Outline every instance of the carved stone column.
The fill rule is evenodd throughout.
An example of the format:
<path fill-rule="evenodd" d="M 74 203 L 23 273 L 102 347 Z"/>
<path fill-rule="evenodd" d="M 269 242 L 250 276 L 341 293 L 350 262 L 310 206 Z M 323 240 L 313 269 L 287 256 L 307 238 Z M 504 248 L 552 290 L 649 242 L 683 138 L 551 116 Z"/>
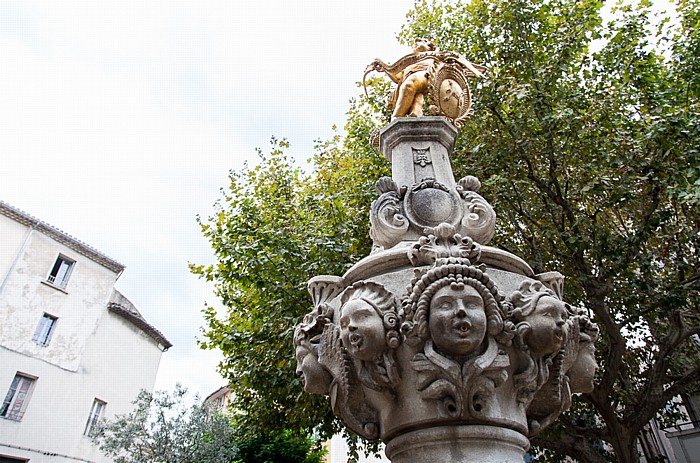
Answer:
<path fill-rule="evenodd" d="M 460 233 L 484 244 L 490 240 L 494 231 L 496 214 L 486 200 L 478 194 L 481 184 L 475 177 L 467 176 L 456 184 L 449 159 L 458 132 L 444 117 L 397 118 L 380 133 L 380 148 L 385 157 L 392 162 L 392 177 L 378 179 L 377 188 L 381 196 L 373 203 L 370 216 L 372 227 L 371 233 L 376 249 L 387 249 L 401 243 L 406 246 L 419 238 L 427 227 L 434 227 L 442 223 L 450 224 Z"/>
<path fill-rule="evenodd" d="M 449 156 L 453 149 L 458 130 L 443 117 L 424 117 L 419 119 L 411 118 L 397 118 L 380 132 L 380 151 L 392 164 L 392 179 L 400 186 L 408 186 L 432 179 L 452 189 L 455 188 L 454 176 L 450 165 Z M 416 121 L 420 121 L 421 130 L 416 130 Z"/>
<path fill-rule="evenodd" d="M 436 427 L 408 432 L 388 442 L 385 453 L 393 463 L 472 462 L 512 462 L 522 463 L 524 454 L 529 447 L 529 440 L 520 433 L 506 428 L 479 425 Z"/>
<path fill-rule="evenodd" d="M 396 119 L 380 133 L 381 152 L 392 162 L 392 176 L 377 180 L 378 198 L 372 205 L 370 216 L 374 246 L 372 254 L 353 265 L 343 276 L 316 276 L 308 282 L 314 308 L 294 331 L 297 360 L 308 392 L 329 394 L 332 409 L 353 432 L 370 440 L 383 439 L 387 456 L 395 463 L 498 461 L 520 463 L 529 446 L 528 436 L 536 435 L 569 407 L 572 393 L 588 391 L 596 368 L 593 345 L 598 332 L 583 310 L 571 307 L 563 301 L 563 275 L 553 271 L 536 276 L 528 264 L 511 253 L 488 246 L 494 231 L 496 214 L 479 192 L 480 182 L 471 175 L 455 182 L 449 160 L 457 131 L 442 117 Z"/>

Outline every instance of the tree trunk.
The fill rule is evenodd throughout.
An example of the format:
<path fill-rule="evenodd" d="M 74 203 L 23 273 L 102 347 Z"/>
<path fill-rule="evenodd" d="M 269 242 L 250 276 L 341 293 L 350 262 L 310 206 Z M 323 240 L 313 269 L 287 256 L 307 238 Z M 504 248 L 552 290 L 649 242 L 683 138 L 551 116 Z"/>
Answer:
<path fill-rule="evenodd" d="M 616 429 L 611 429 L 610 436 L 610 443 L 612 446 L 617 462 L 622 463 L 639 463 L 639 456 L 636 444 L 636 435 L 630 433 L 629 430 L 617 424 Z"/>

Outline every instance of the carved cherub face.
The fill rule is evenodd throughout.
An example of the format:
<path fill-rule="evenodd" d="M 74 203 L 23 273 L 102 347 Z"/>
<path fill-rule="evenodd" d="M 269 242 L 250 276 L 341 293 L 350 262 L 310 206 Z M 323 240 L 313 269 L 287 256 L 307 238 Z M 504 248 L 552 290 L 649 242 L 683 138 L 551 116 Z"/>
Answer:
<path fill-rule="evenodd" d="M 296 373 L 302 377 L 304 384 L 304 390 L 309 393 L 322 394 L 327 394 L 332 380 L 331 374 L 319 364 L 317 356 L 308 342 L 304 341 L 296 345 L 295 353 L 297 362 Z"/>
<path fill-rule="evenodd" d="M 486 333 L 487 321 L 484 309 L 484 302 L 478 291 L 471 286 L 458 283 L 452 283 L 437 291 L 430 302 L 429 329 L 434 344 L 438 350 L 445 354 L 456 356 L 466 356 L 476 351 L 483 341 Z"/>
<path fill-rule="evenodd" d="M 580 343 L 580 349 L 577 358 L 567 373 L 570 379 L 570 385 L 572 393 L 588 393 L 594 390 L 594 377 L 599 367 L 595 357 L 595 345 L 589 336 L 586 341 Z"/>
<path fill-rule="evenodd" d="M 564 339 L 564 327 L 568 314 L 564 303 L 556 298 L 547 295 L 539 298 L 535 310 L 524 318 L 530 326 L 530 329 L 526 335 L 525 339 L 530 348 L 533 353 L 542 354 L 550 354 L 558 351 L 562 346 Z"/>
<path fill-rule="evenodd" d="M 386 349 L 385 332 L 382 318 L 374 307 L 362 299 L 349 300 L 342 308 L 340 320 L 341 336 L 343 344 L 350 354 L 357 359 L 369 361 L 374 359 Z"/>

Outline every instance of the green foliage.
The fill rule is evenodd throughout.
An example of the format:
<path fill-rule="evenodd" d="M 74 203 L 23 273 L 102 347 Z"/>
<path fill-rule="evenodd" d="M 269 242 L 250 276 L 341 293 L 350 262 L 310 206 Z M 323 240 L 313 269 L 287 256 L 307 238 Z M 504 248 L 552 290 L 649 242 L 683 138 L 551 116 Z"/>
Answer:
<path fill-rule="evenodd" d="M 534 441 L 548 448 L 587 461 L 605 461 L 610 457 L 591 444 L 599 440 L 610 443 L 619 462 L 637 459 L 633 442 L 640 429 L 679 392 L 697 387 L 700 378 L 698 348 L 691 335 L 699 333 L 698 306 L 699 249 L 700 107 L 697 67 L 699 62 L 698 2 L 678 2 L 679 22 L 677 26 L 651 13 L 649 1 L 620 3 L 607 24 L 601 18 L 602 2 L 594 1 L 502 1 L 443 2 L 425 1 L 418 3 L 403 34 L 405 42 L 422 35 L 434 38 L 441 47 L 460 51 L 470 59 L 490 68 L 489 76 L 476 89 L 475 114 L 461 134 L 454 160 L 455 172 L 476 174 L 484 184 L 483 190 L 499 215 L 495 244 L 527 259 L 537 272 L 555 269 L 566 275 L 566 300 L 592 309 L 603 332 L 598 348 L 601 369 L 595 392 L 581 400 L 555 431 Z M 577 426 L 575 413 L 595 414 L 599 419 Z M 589 444 L 583 453 L 571 437 L 583 436 Z"/>
<path fill-rule="evenodd" d="M 192 404 L 188 405 L 187 390 L 178 384 L 172 395 L 166 392 L 148 393 L 142 390 L 134 402 L 134 409 L 131 413 L 117 416 L 112 420 L 101 423 L 92 438 L 104 453 L 113 458 L 116 463 L 321 463 L 325 450 L 318 448 L 318 442 L 311 438 L 294 434 L 286 430 L 252 434 L 243 429 L 235 429 L 231 418 L 196 398 Z"/>
<path fill-rule="evenodd" d="M 314 450 L 315 443 L 312 439 L 295 437 L 288 430 L 281 433 L 270 435 L 259 435 L 245 440 L 239 443 L 238 456 L 236 462 L 243 463 L 322 463 L 325 450 L 318 449 Z"/>
<path fill-rule="evenodd" d="M 207 404 L 197 403 L 187 406 L 187 390 L 177 385 L 173 395 L 163 392 L 152 394 L 142 390 L 134 402 L 134 410 L 128 414 L 116 416 L 113 420 L 102 423 L 93 439 L 103 452 L 117 463 L 230 463 L 236 456 L 235 434 L 229 418 L 210 408 Z"/>
<path fill-rule="evenodd" d="M 221 349 L 225 355 L 220 370 L 229 380 L 235 398 L 233 407 L 246 413 L 236 416 L 241 428 L 261 433 L 288 428 L 300 435 L 313 428 L 326 438 L 340 430 L 339 423 L 330 411 L 327 398 L 303 393 L 302 381 L 295 373 L 296 364 L 292 342 L 293 328 L 312 307 L 305 283 L 312 277 L 321 274 L 342 274 L 354 263 L 370 252 L 368 214 L 369 206 L 374 196 L 374 180 L 389 173 L 387 163 L 366 142 L 373 127 L 369 105 L 353 104 L 354 123 L 348 124 L 346 137 L 338 136 L 319 145 L 314 160 L 315 170 L 307 175 L 284 154 L 287 141 L 272 139 L 270 154 L 259 153 L 258 164 L 230 174 L 230 184 L 223 197 L 215 206 L 216 212 L 208 221 L 200 221 L 203 233 L 210 241 L 217 257 L 217 264 L 209 266 L 190 266 L 193 272 L 216 283 L 216 291 L 228 310 L 222 319 L 210 306 L 203 311 L 208 324 L 203 347 Z"/>
<path fill-rule="evenodd" d="M 462 131 L 451 159 L 457 178 L 470 173 L 482 179 L 483 193 L 499 215 L 494 245 L 525 258 L 536 271 L 557 270 L 566 276 L 566 301 L 590 309 L 602 330 L 597 352 L 601 366 L 593 393 L 580 396 L 555 428 L 533 440 L 550 461 L 559 461 L 565 454 L 583 461 L 636 461 L 635 439 L 642 427 L 680 393 L 698 391 L 700 359 L 693 335 L 699 334 L 700 232 L 700 1 L 679 1 L 674 23 L 652 13 L 649 1 L 623 2 L 603 21 L 600 1 L 442 1 L 418 0 L 400 37 L 407 44 L 417 37 L 433 38 L 441 49 L 457 51 L 490 69 L 487 77 L 474 85 L 474 114 Z M 375 180 L 389 173 L 389 166 L 368 143 L 373 128 L 389 122 L 384 103 L 390 85 L 381 79 L 369 80 L 371 94 L 352 103 L 344 136 L 319 144 L 312 174 L 303 174 L 284 154 L 285 142 L 273 140 L 270 154 L 260 156 L 258 166 L 231 173 L 231 184 L 210 219 L 201 222 L 203 233 L 211 242 L 219 262 L 209 267 L 192 266 L 194 272 L 216 282 L 217 292 L 229 310 L 221 317 L 208 308 L 204 347 L 221 349 L 226 357 L 221 366 L 237 395 L 235 406 L 246 412 L 238 418 L 253 430 L 289 428 L 298 433 L 318 426 L 321 437 L 339 429 L 325 398 L 303 394 L 300 381 L 294 374 L 293 328 L 311 307 L 304 283 L 316 274 L 340 274 L 370 251 L 367 217 Z M 605 441 L 615 454 L 603 452 Z"/>

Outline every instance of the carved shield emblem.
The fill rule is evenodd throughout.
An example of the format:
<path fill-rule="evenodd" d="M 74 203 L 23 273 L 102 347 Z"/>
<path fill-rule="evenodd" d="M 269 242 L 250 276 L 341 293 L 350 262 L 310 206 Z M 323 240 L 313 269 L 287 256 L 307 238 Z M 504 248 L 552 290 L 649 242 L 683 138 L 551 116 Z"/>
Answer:
<path fill-rule="evenodd" d="M 459 66 L 455 64 L 441 62 L 437 62 L 430 70 L 430 88 L 429 92 L 430 104 L 430 111 L 432 114 L 445 116 L 450 122 L 458 128 L 462 126 L 464 120 L 468 115 L 472 104 L 470 91 L 467 85 L 466 76 L 464 70 Z"/>

